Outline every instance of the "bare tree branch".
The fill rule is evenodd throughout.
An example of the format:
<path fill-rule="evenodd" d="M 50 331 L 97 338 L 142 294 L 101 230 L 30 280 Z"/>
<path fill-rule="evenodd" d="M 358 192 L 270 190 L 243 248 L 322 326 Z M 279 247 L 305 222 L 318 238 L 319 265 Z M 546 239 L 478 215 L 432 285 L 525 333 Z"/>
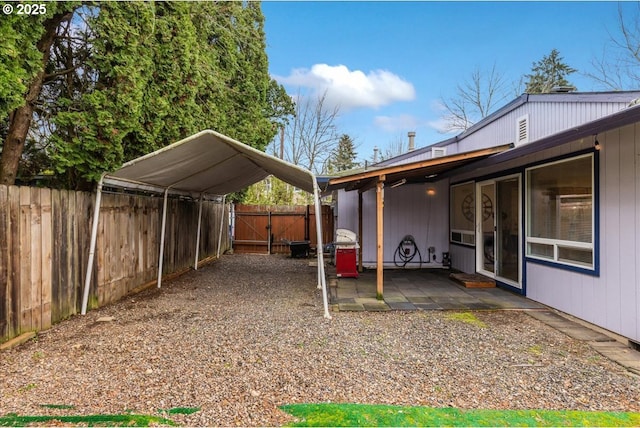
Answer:
<path fill-rule="evenodd" d="M 640 85 L 640 4 L 635 3 L 636 9 L 633 13 L 623 12 L 623 7 L 631 7 L 629 2 L 618 5 L 618 26 L 615 34 L 610 34 L 609 45 L 604 48 L 601 57 L 592 59 L 593 72 L 584 73 L 585 75 L 607 89 L 614 90 L 637 89 Z"/>
<path fill-rule="evenodd" d="M 489 72 L 484 72 L 478 68 L 472 72 L 470 78 L 457 86 L 455 96 L 448 99 L 441 98 L 441 103 L 447 112 L 443 118 L 446 123 L 445 132 L 457 130 L 465 130 L 491 113 L 496 106 L 507 98 L 506 83 L 503 73 L 499 72 L 494 64 Z"/>
<path fill-rule="evenodd" d="M 323 173 L 326 167 L 328 158 L 338 145 L 339 137 L 335 122 L 339 114 L 339 107 L 330 108 L 326 104 L 326 93 L 316 98 L 302 97 L 299 91 L 298 93 L 294 119 L 285 126 L 285 159 L 290 162 L 304 167 L 316 173 Z"/>

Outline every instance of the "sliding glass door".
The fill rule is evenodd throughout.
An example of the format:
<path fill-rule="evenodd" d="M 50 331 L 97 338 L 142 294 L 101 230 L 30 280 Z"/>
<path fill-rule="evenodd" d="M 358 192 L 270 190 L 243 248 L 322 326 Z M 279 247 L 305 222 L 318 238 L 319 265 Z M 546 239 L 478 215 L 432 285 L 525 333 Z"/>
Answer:
<path fill-rule="evenodd" d="M 476 263 L 478 272 L 506 283 L 517 288 L 521 288 L 521 203 L 521 194 L 520 175 L 515 175 L 478 183 L 476 191 Z"/>

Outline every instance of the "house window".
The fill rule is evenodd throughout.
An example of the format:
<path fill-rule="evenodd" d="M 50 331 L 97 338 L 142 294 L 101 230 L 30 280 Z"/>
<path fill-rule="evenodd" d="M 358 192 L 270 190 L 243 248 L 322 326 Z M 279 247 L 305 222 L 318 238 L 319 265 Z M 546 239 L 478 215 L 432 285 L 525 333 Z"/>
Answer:
<path fill-rule="evenodd" d="M 526 251 L 528 257 L 570 265 L 582 268 L 594 268 L 594 161 L 593 154 L 582 156 L 529 168 L 526 173 L 527 212 Z"/>
<path fill-rule="evenodd" d="M 474 246 L 475 244 L 475 234 L 474 230 L 475 218 L 475 187 L 473 183 L 467 183 L 458 185 L 451 186 L 450 223 L 450 240 L 455 243 Z"/>

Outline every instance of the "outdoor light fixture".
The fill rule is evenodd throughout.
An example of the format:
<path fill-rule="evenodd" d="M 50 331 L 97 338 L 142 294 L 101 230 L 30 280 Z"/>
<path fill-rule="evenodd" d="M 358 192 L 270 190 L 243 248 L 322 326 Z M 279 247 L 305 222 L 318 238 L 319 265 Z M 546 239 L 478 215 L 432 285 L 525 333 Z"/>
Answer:
<path fill-rule="evenodd" d="M 436 192 L 435 188 L 428 188 L 426 192 L 428 196 L 433 196 L 437 193 Z"/>
<path fill-rule="evenodd" d="M 406 183 L 408 181 L 404 178 L 390 185 L 390 188 L 395 188 L 400 186 Z"/>
<path fill-rule="evenodd" d="M 594 149 L 597 151 L 599 151 L 601 148 L 600 144 L 597 138 L 597 136 L 596 134 L 594 141 Z"/>

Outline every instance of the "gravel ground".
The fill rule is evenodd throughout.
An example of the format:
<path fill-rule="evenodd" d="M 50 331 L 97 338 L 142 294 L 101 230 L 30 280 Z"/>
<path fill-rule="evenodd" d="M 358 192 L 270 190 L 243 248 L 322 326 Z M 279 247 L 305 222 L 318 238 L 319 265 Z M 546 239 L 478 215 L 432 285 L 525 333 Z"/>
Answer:
<path fill-rule="evenodd" d="M 486 327 L 451 319 L 448 312 L 390 312 L 383 313 L 335 312 L 331 321 L 323 318 L 321 295 L 316 288 L 315 269 L 305 261 L 278 256 L 232 255 L 164 284 L 162 290 L 152 289 L 58 324 L 35 340 L 0 354 L 0 415 L 14 412 L 21 415 L 123 413 L 157 414 L 158 409 L 200 407 L 195 414 L 169 416 L 178 423 L 193 426 L 271 426 L 284 424 L 291 418 L 277 408 L 282 404 L 302 402 L 348 402 L 498 409 L 560 409 L 640 411 L 640 379 L 597 353 L 586 344 L 570 338 L 519 311 L 474 312 Z M 73 405 L 73 410 L 48 409 L 43 404 Z M 114 317 L 112 322 L 97 322 L 99 317 Z"/>

